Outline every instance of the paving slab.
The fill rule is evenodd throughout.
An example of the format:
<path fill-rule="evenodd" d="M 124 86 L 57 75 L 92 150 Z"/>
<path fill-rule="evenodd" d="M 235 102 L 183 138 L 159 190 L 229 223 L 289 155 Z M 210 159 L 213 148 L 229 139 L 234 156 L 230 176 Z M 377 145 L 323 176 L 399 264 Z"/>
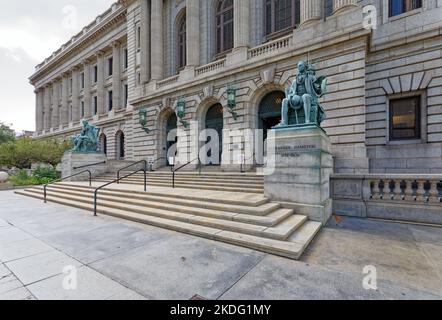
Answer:
<path fill-rule="evenodd" d="M 0 261 L 4 262 L 8 262 L 32 256 L 41 253 L 52 251 L 54 250 L 53 248 L 42 241 L 35 238 L 34 238 L 8 243 L 4 243 L 0 241 Z"/>
<path fill-rule="evenodd" d="M 29 300 L 36 300 L 34 296 L 24 287 L 21 287 L 14 290 L 9 291 L 4 293 L 0 293 L 0 300 L 6 301 Z"/>
<path fill-rule="evenodd" d="M 30 239 L 33 237 L 31 235 L 15 227 L 10 225 L 11 226 L 7 226 L 0 229 L 0 249 L 2 245 L 3 246 L 6 246 L 12 243 Z"/>
<path fill-rule="evenodd" d="M 44 253 L 35 255 L 25 258 L 6 263 L 7 268 L 12 271 L 17 278 L 25 285 L 31 284 L 51 277 L 63 273 L 64 268 L 68 266 L 80 267 L 82 264 L 76 260 L 58 251 L 51 251 Z"/>
<path fill-rule="evenodd" d="M 39 300 L 101 300 L 112 299 L 112 297 L 125 296 L 140 299 L 144 297 L 135 294 L 127 288 L 104 276 L 98 272 L 88 267 L 84 266 L 77 270 L 77 284 L 76 289 L 68 290 L 63 286 L 67 275 L 63 274 L 38 282 L 27 287 L 30 292 Z"/>
<path fill-rule="evenodd" d="M 320 266 L 307 264 L 302 262 L 293 261 L 272 256 L 267 256 L 264 260 L 221 297 L 221 299 L 230 300 L 242 299 L 247 300 L 316 300 L 349 299 L 353 300 L 372 299 L 438 299 L 442 297 L 423 291 L 397 286 L 388 281 L 378 281 L 378 290 L 365 290 L 363 286 L 363 274 L 345 273 L 327 269 Z"/>
<path fill-rule="evenodd" d="M 8 222 L 7 224 L 7 221 L 0 219 L 0 228 L 7 227 L 9 227 L 10 226 Z"/>
<path fill-rule="evenodd" d="M 256 265 L 263 258 L 264 254 L 234 246 L 227 245 L 186 235 L 174 234 L 168 238 L 154 244 L 150 244 L 93 264 L 93 268 L 118 281 L 153 299 L 189 299 L 196 294 L 212 299 L 216 299 L 225 291 Z"/>

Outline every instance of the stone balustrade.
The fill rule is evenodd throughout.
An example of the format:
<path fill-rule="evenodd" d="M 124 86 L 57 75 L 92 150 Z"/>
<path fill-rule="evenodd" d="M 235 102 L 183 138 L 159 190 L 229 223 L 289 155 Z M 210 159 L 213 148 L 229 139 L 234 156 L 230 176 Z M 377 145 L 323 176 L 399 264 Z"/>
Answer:
<path fill-rule="evenodd" d="M 179 75 L 175 75 L 175 76 L 170 77 L 160 81 L 158 81 L 156 85 L 157 89 L 168 86 L 169 85 L 176 83 L 179 79 Z"/>
<path fill-rule="evenodd" d="M 220 69 L 225 67 L 226 63 L 226 59 L 222 59 L 216 61 L 197 68 L 195 70 L 195 75 L 197 76 L 210 72 Z"/>
<path fill-rule="evenodd" d="M 291 45 L 293 36 L 289 34 L 289 36 L 284 37 L 264 44 L 256 47 L 249 50 L 249 59 L 252 59 L 260 56 L 278 51 L 284 48 L 289 48 Z"/>
<path fill-rule="evenodd" d="M 442 176 L 424 176 L 420 177 L 414 176 L 397 176 L 393 176 L 375 177 L 370 179 L 370 187 L 369 200 L 395 200 L 421 202 L 437 202 L 442 203 Z"/>

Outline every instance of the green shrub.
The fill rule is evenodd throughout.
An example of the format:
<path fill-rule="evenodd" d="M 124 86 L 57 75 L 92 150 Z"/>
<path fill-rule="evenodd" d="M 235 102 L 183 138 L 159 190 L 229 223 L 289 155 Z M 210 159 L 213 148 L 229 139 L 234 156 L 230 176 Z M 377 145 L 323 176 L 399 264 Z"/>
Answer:
<path fill-rule="evenodd" d="M 26 170 L 20 170 L 17 174 L 10 176 L 10 180 L 14 186 L 24 186 L 39 185 L 48 184 L 55 180 L 57 180 L 59 177 L 58 173 L 54 169 L 50 168 L 37 168 L 31 177 Z"/>

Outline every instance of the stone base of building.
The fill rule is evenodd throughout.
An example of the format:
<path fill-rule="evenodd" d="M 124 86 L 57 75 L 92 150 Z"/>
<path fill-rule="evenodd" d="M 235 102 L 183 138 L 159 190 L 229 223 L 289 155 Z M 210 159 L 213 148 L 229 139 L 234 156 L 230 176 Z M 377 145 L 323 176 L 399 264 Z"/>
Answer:
<path fill-rule="evenodd" d="M 332 214 L 332 201 L 330 197 L 330 177 L 333 172 L 333 159 L 331 153 L 331 143 L 329 138 L 322 129 L 315 126 L 306 126 L 302 127 L 282 127 L 274 130 L 274 137 L 269 141 L 275 145 L 274 170 L 266 175 L 264 181 L 265 195 L 271 200 L 284 203 L 286 207 L 290 207 L 296 210 L 296 213 L 307 215 L 311 220 L 326 223 Z"/>
<path fill-rule="evenodd" d="M 85 170 L 90 170 L 92 174 L 92 177 L 96 177 L 105 173 L 108 171 L 107 156 L 103 153 L 81 153 L 69 151 L 64 154 L 62 161 L 62 177 L 67 177 L 81 172 Z M 88 172 L 66 180 L 68 181 L 84 181 L 88 179 Z M 82 166 L 86 166 L 96 164 L 99 163 L 103 163 L 85 168 Z"/>

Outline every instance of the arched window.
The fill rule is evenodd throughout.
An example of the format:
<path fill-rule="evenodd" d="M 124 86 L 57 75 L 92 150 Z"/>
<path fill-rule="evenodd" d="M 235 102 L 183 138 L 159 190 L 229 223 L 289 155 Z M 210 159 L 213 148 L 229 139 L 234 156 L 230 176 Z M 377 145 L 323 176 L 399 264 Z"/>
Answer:
<path fill-rule="evenodd" d="M 234 17 L 233 0 L 219 0 L 216 10 L 216 53 L 219 54 L 223 53 L 232 49 L 234 44 Z"/>
<path fill-rule="evenodd" d="M 125 156 L 125 139 L 124 134 L 122 131 L 118 131 L 116 135 L 116 146 L 117 160 L 124 160 Z"/>
<path fill-rule="evenodd" d="M 178 70 L 179 70 L 183 69 L 186 65 L 187 61 L 186 50 L 186 16 L 184 13 L 181 18 L 179 20 L 177 33 L 178 37 L 177 42 L 178 48 Z"/>
<path fill-rule="evenodd" d="M 300 0 L 265 0 L 265 32 L 266 36 L 279 33 L 290 30 L 300 23 Z"/>
<path fill-rule="evenodd" d="M 100 136 L 100 140 L 101 150 L 106 156 L 107 154 L 107 138 L 105 134 L 103 132 Z"/>

